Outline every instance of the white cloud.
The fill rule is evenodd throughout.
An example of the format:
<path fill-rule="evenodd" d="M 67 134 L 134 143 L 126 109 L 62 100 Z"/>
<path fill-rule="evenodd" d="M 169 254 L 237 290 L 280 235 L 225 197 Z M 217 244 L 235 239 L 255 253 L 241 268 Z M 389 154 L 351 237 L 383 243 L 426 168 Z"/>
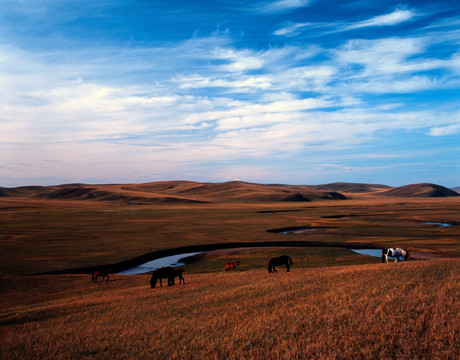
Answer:
<path fill-rule="evenodd" d="M 311 1 L 312 0 L 278 0 L 273 2 L 272 2 L 261 7 L 261 11 L 263 12 L 270 13 L 286 11 L 289 11 L 294 9 L 303 7 L 308 6 Z"/>
<path fill-rule="evenodd" d="M 300 30 L 311 25 L 312 25 L 312 23 L 306 22 L 304 23 L 291 23 L 275 31 L 274 34 L 279 36 L 292 35 L 297 35 L 301 32 L 297 31 Z"/>
<path fill-rule="evenodd" d="M 452 135 L 457 133 L 460 132 L 460 124 L 452 124 L 454 125 L 450 125 L 439 127 L 434 127 L 430 129 L 429 134 L 429 135 L 434 136 L 443 136 Z"/>
<path fill-rule="evenodd" d="M 333 23 L 323 22 L 325 23 L 317 22 L 318 23 L 309 22 L 289 23 L 274 31 L 274 34 L 280 36 L 295 36 L 300 34 L 305 28 L 314 29 L 314 34 L 330 34 L 368 27 L 387 26 L 393 26 L 413 19 L 416 15 L 412 10 L 404 10 L 398 9 L 391 13 L 377 16 L 369 19 L 352 23 L 335 22 Z"/>
<path fill-rule="evenodd" d="M 409 20 L 413 18 L 415 15 L 412 11 L 408 10 L 400 10 L 398 9 L 391 13 L 378 16 L 372 18 L 367 20 L 348 25 L 343 29 L 348 30 L 366 27 L 379 26 L 389 26 L 396 25 Z"/>
<path fill-rule="evenodd" d="M 250 70 L 260 69 L 264 65 L 264 61 L 259 57 L 253 55 L 249 50 L 237 51 L 232 49 L 228 49 L 220 48 L 215 51 L 216 59 L 226 60 L 230 61 L 230 64 L 222 66 L 225 71 L 236 72 L 244 72 Z"/>

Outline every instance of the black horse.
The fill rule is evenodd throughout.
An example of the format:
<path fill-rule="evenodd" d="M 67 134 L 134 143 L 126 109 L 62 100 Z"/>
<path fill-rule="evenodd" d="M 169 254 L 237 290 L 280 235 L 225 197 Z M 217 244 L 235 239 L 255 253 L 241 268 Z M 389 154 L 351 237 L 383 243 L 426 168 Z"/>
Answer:
<path fill-rule="evenodd" d="M 179 284 L 184 283 L 185 285 L 185 280 L 182 274 L 186 270 L 182 269 L 173 269 L 173 273 L 174 277 L 173 276 L 173 281 L 172 285 L 174 285 L 174 279 L 175 277 L 179 277 Z"/>
<path fill-rule="evenodd" d="M 174 285 L 174 278 L 176 275 L 173 268 L 171 267 L 163 267 L 156 269 L 153 271 L 152 276 L 150 282 L 151 288 L 155 288 L 158 279 L 160 283 L 161 288 L 162 286 L 162 279 L 167 277 L 168 281 L 168 287 L 172 285 Z"/>
<path fill-rule="evenodd" d="M 286 255 L 282 255 L 282 256 L 274 258 L 271 259 L 268 264 L 268 272 L 270 273 L 274 272 L 273 273 L 277 272 L 276 267 L 276 266 L 285 265 L 288 273 L 290 270 L 290 265 L 293 265 L 292 259 L 288 256 Z"/>

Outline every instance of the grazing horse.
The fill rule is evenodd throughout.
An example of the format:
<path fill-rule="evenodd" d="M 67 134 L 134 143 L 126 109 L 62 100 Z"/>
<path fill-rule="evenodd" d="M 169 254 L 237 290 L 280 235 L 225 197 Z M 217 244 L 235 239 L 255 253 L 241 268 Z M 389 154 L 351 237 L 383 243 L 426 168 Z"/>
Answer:
<path fill-rule="evenodd" d="M 268 266 L 268 272 L 270 273 L 274 272 L 273 273 L 277 272 L 276 268 L 274 267 L 282 265 L 286 265 L 287 272 L 291 271 L 290 270 L 290 265 L 293 265 L 292 259 L 289 256 L 285 255 L 279 257 L 273 258 L 269 261 Z"/>
<path fill-rule="evenodd" d="M 92 280 L 93 282 L 97 282 L 98 277 L 102 276 L 102 282 L 103 282 L 105 277 L 107 277 L 107 281 L 109 281 L 108 269 L 97 269 L 93 272 L 92 276 Z"/>
<path fill-rule="evenodd" d="M 185 285 L 185 280 L 182 274 L 186 270 L 182 269 L 173 269 L 173 280 L 172 285 L 174 285 L 174 279 L 175 277 L 179 277 L 179 284 L 184 283 Z"/>
<path fill-rule="evenodd" d="M 151 288 L 155 288 L 158 279 L 160 283 L 161 288 L 162 286 L 162 279 L 167 277 L 168 281 L 168 287 L 174 285 L 174 278 L 176 275 L 173 268 L 171 267 L 160 267 L 162 268 L 155 269 L 152 274 L 152 276 L 150 282 Z"/>
<path fill-rule="evenodd" d="M 400 248 L 385 248 L 383 249 L 382 250 L 382 262 L 384 263 L 388 263 L 388 257 L 396 258 L 395 259 L 395 264 L 402 256 L 404 260 L 408 260 L 409 256 L 409 252 L 406 251 Z"/>
<path fill-rule="evenodd" d="M 226 271 L 233 270 L 235 270 L 236 266 L 241 264 L 240 261 L 235 261 L 237 262 L 226 263 L 225 267 Z"/>

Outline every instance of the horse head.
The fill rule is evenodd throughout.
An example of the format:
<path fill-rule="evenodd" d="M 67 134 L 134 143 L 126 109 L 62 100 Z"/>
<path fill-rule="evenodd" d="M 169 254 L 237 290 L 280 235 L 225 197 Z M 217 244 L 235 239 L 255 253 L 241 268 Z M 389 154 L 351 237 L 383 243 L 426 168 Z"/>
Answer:
<path fill-rule="evenodd" d="M 390 249 L 387 248 L 383 248 L 381 254 L 382 263 L 383 263 L 387 262 L 388 258 L 387 259 L 388 254 L 388 250 Z"/>

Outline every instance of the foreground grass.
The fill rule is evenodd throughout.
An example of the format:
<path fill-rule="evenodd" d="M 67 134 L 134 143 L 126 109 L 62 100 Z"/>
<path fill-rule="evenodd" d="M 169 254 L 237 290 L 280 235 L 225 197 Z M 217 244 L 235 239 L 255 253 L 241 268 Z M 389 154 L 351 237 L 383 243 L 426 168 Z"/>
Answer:
<path fill-rule="evenodd" d="M 307 269 L 294 269 L 289 273 L 268 274 L 265 269 L 230 273 L 186 274 L 187 285 L 151 289 L 148 285 L 149 276 L 112 276 L 112 280 L 103 284 L 93 284 L 88 276 L 67 275 L 61 276 L 6 277 L 0 280 L 2 294 L 0 317 L 0 355 L 6 359 L 299 359 L 457 359 L 460 355 L 459 340 L 460 325 L 458 321 L 460 270 L 460 260 L 444 260 Z"/>

